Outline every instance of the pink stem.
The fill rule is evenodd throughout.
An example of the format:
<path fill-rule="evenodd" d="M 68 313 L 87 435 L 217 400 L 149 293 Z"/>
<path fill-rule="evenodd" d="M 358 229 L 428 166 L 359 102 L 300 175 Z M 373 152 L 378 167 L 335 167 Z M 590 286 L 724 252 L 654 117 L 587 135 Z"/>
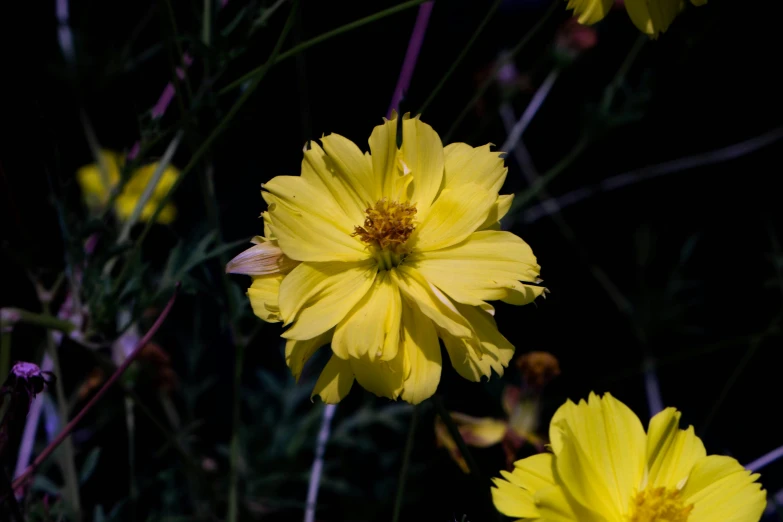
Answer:
<path fill-rule="evenodd" d="M 410 84 L 426 31 L 431 12 L 434 4 L 432 0 L 420 5 L 419 10 L 412 34 L 408 46 L 398 81 L 394 91 L 391 103 L 386 118 L 390 118 L 393 110 L 399 110 L 399 105 Z"/>
<path fill-rule="evenodd" d="M 118 380 L 146 346 L 165 320 L 175 302 L 179 285 L 176 286 L 174 293 L 156 321 L 142 339 L 138 343 L 133 351 L 104 384 L 101 388 L 81 410 L 63 429 L 58 435 L 36 458 L 31 465 L 27 467 L 25 471 L 14 480 L 12 486 L 14 490 L 20 487 L 32 474 L 42 462 L 46 460 L 69 435 L 80 421 L 105 394 L 112 385 Z"/>

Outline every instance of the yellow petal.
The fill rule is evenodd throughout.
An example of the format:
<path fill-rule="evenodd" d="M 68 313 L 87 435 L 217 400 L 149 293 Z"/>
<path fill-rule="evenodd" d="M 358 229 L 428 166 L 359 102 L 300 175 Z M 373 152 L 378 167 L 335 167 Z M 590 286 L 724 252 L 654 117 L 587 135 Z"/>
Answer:
<path fill-rule="evenodd" d="M 355 193 L 357 198 L 356 203 L 365 208 L 375 203 L 381 196 L 381 180 L 375 179 L 373 175 L 372 163 L 353 142 L 340 135 L 333 133 L 320 139 L 324 149 L 337 175 L 342 176 Z"/>
<path fill-rule="evenodd" d="M 476 307 L 457 304 L 457 310 L 468 321 L 475 333 L 480 343 L 478 351 L 471 348 L 464 339 L 460 340 L 445 332 L 440 332 L 451 361 L 456 371 L 463 377 L 477 383 L 483 377 L 491 377 L 493 370 L 501 377 L 514 353 L 514 347 L 498 330 L 495 322 L 491 315 Z"/>
<path fill-rule="evenodd" d="M 443 188 L 449 188 L 466 183 L 475 183 L 491 193 L 497 195 L 505 180 L 508 169 L 504 166 L 504 160 L 499 151 L 490 151 L 490 144 L 475 148 L 463 143 L 452 143 L 444 148 L 445 170 Z"/>
<path fill-rule="evenodd" d="M 673 488 L 678 487 L 688 476 L 695 462 L 706 456 L 706 451 L 702 442 L 695 434 L 692 425 L 686 430 L 679 429 L 679 421 L 682 414 L 674 408 L 667 408 L 657 414 L 650 420 L 647 437 L 647 461 L 648 477 L 646 487 L 658 487 Z"/>
<path fill-rule="evenodd" d="M 701 6 L 706 5 L 708 0 L 691 0 L 691 3 L 695 6 Z"/>
<path fill-rule="evenodd" d="M 560 484 L 577 503 L 590 508 L 610 520 L 622 520 L 629 501 L 638 489 L 644 475 L 646 436 L 638 417 L 626 406 L 608 393 L 602 398 L 592 393 L 586 403 L 583 399 L 577 406 L 569 401 L 556 412 L 550 424 L 550 438 L 555 455 L 555 462 Z"/>
<path fill-rule="evenodd" d="M 402 392 L 406 371 L 405 350 L 398 350 L 395 358 L 389 361 L 385 361 L 378 359 L 371 361 L 367 355 L 361 358 L 349 358 L 348 362 L 360 385 L 375 395 L 392 399 L 397 399 Z"/>
<path fill-rule="evenodd" d="M 538 520 L 549 522 L 605 522 L 609 520 L 601 516 L 569 501 L 567 496 L 560 486 L 556 485 L 540 489 L 535 496 L 535 502 L 539 512 L 540 517 Z"/>
<path fill-rule="evenodd" d="M 400 342 L 400 328 L 402 309 L 400 293 L 396 285 L 392 280 L 388 271 L 380 271 L 376 277 L 372 287 L 345 316 L 337 326 L 332 343 L 332 349 L 337 356 L 346 359 L 350 357 L 358 358 L 367 357 L 372 362 L 379 359 L 387 361 L 393 359 L 397 354 Z"/>
<path fill-rule="evenodd" d="M 510 232 L 498 231 L 479 231 L 472 234 L 464 241 L 451 247 L 434 251 L 411 254 L 406 260 L 426 279 L 439 288 L 453 299 L 461 303 L 478 306 L 489 300 L 507 299 L 515 291 L 519 293 L 528 292 L 528 287 L 519 281 L 536 282 L 539 278 L 540 268 L 530 247 L 521 239 Z"/>
<path fill-rule="evenodd" d="M 757 481 L 759 475 L 746 470 L 734 459 L 725 456 L 711 455 L 697 461 L 681 493 L 685 504 L 694 504 L 694 508 L 689 517 L 687 522 L 754 522 L 760 520 L 766 506 L 766 492 Z"/>
<path fill-rule="evenodd" d="M 335 326 L 371 288 L 376 274 L 376 267 L 370 261 L 361 263 L 302 263 L 286 276 L 280 288 L 281 313 L 287 324 L 293 322 L 293 326 L 282 334 L 282 338 L 302 340 L 310 339 Z"/>
<path fill-rule="evenodd" d="M 301 177 L 285 176 L 278 176 L 263 186 L 262 195 L 269 205 L 269 211 L 271 219 L 270 227 L 284 253 L 292 259 L 300 261 L 356 261 L 368 258 L 369 254 L 360 240 L 352 236 L 354 224 L 334 202 L 309 182 Z"/>
<path fill-rule="evenodd" d="M 448 451 L 451 457 L 458 465 L 463 472 L 467 474 L 471 472 L 455 441 L 453 440 L 441 418 L 436 415 L 435 425 L 436 443 L 438 447 L 445 447 Z"/>
<path fill-rule="evenodd" d="M 236 256 L 226 264 L 226 273 L 254 275 L 284 274 L 290 272 L 298 263 L 287 258 L 279 247 L 276 241 L 262 241 L 247 249 Z"/>
<path fill-rule="evenodd" d="M 77 172 L 77 180 L 81 188 L 83 193 L 89 204 L 95 203 L 100 204 L 104 203 L 108 200 L 110 192 L 113 186 L 117 184 L 120 178 L 120 169 L 122 165 L 122 157 L 118 154 L 108 150 L 101 150 L 98 162 L 79 168 Z M 105 172 L 100 171 L 105 168 Z"/>
<path fill-rule="evenodd" d="M 291 369 L 292 374 L 298 383 L 304 365 L 307 361 L 317 350 L 330 342 L 334 330 L 330 330 L 312 339 L 302 341 L 292 340 L 287 340 L 285 348 L 286 365 Z"/>
<path fill-rule="evenodd" d="M 270 275 L 253 277 L 253 281 L 247 292 L 248 297 L 252 308 L 255 315 L 267 322 L 280 322 L 281 320 L 278 304 L 278 297 L 280 286 L 284 276 L 280 275 Z"/>
<path fill-rule="evenodd" d="M 626 9 L 634 24 L 643 32 L 655 39 L 661 33 L 666 31 L 681 10 L 683 6 L 682 0 L 625 0 Z"/>
<path fill-rule="evenodd" d="M 311 396 L 319 395 L 323 401 L 328 404 L 337 404 L 349 393 L 354 381 L 354 376 L 349 363 L 333 355 L 330 359 L 320 375 L 316 383 Z"/>
<path fill-rule="evenodd" d="M 514 195 L 510 194 L 511 195 L 500 195 L 492 206 L 484 223 L 480 226 L 478 230 L 483 230 L 491 228 L 499 231 L 499 221 L 507 214 L 511 207 L 513 201 Z"/>
<path fill-rule="evenodd" d="M 536 494 L 541 490 L 553 487 L 555 483 L 552 470 L 552 454 L 545 453 L 526 458 L 515 462 L 515 469 L 510 473 L 501 470 L 502 479 L 493 478 L 494 486 L 492 490 L 493 501 L 497 509 L 502 513 L 508 516 L 535 519 L 539 518 L 540 514 L 535 501 Z"/>
<path fill-rule="evenodd" d="M 418 117 L 411 118 L 404 118 L 403 123 L 401 152 L 404 163 L 411 172 L 413 179 L 413 193 L 411 199 L 419 211 L 420 215 L 424 215 L 434 200 L 441 187 L 444 168 L 444 156 L 442 143 L 437 133 L 428 125 L 420 121 Z"/>
<path fill-rule="evenodd" d="M 141 167 L 132 172 L 128 181 L 123 188 L 123 193 L 133 194 L 139 196 L 143 193 L 158 167 L 159 163 L 155 162 Z M 166 196 L 178 178 L 180 173 L 176 167 L 170 165 L 166 167 L 152 193 L 153 199 L 159 199 Z"/>
<path fill-rule="evenodd" d="M 584 24 L 591 25 L 603 19 L 612 7 L 614 0 L 568 0 L 567 9 L 574 9 L 574 16 L 578 17 L 579 23 Z"/>
<path fill-rule="evenodd" d="M 390 271 L 393 279 L 397 285 L 409 306 L 416 307 L 439 327 L 454 337 L 473 339 L 475 335 L 470 325 L 465 318 L 461 316 L 454 305 L 443 294 L 430 284 L 414 269 L 405 265 L 401 265 Z"/>
<path fill-rule="evenodd" d="M 484 223 L 492 207 L 496 200 L 495 196 L 473 183 L 468 183 L 463 185 L 443 190 L 422 220 L 409 239 L 409 243 L 416 251 L 429 251 L 445 248 L 456 244 L 464 240 Z"/>
<path fill-rule="evenodd" d="M 400 121 L 395 111 L 390 120 L 384 119 L 384 123 L 375 127 L 369 139 L 369 144 L 373 169 L 373 176 L 380 181 L 382 188 L 382 195 L 398 200 L 395 193 L 395 179 L 405 174 L 400 168 L 401 155 L 396 142 L 397 126 Z"/>
<path fill-rule="evenodd" d="M 472 446 L 485 448 L 492 446 L 502 441 L 507 431 L 508 426 L 505 421 L 487 417 L 483 418 L 479 418 L 456 412 L 451 412 L 451 417 L 458 426 L 459 431 L 462 436 L 465 443 Z"/>
<path fill-rule="evenodd" d="M 305 150 L 302 163 L 301 176 L 315 187 L 323 194 L 330 194 L 332 199 L 339 205 L 351 223 L 358 225 L 362 223 L 367 205 L 355 190 L 350 179 L 342 175 L 317 142 L 309 141 L 310 148 Z"/>
<path fill-rule="evenodd" d="M 402 308 L 402 344 L 407 353 L 411 368 L 410 373 L 404 383 L 402 397 L 406 402 L 417 404 L 430 397 L 435 393 L 440 380 L 442 363 L 440 347 L 437 334 L 431 320 L 419 311 L 418 307 L 412 307 L 405 304 Z"/>
<path fill-rule="evenodd" d="M 170 224 L 176 219 L 177 213 L 177 209 L 173 204 L 169 203 L 164 206 L 156 219 L 157 223 L 165 225 Z M 157 207 L 157 202 L 149 202 L 144 208 L 140 217 L 141 221 L 148 221 Z"/>

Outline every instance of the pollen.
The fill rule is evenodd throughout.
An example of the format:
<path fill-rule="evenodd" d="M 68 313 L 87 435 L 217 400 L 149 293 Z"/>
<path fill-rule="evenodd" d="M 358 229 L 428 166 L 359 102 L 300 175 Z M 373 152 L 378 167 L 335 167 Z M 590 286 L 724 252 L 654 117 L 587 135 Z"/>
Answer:
<path fill-rule="evenodd" d="M 352 236 L 358 236 L 364 243 L 379 250 L 397 254 L 404 254 L 405 243 L 415 229 L 414 218 L 418 209 L 407 202 L 402 203 L 382 198 L 372 207 L 366 208 L 366 217 L 363 226 L 356 226 Z"/>
<path fill-rule="evenodd" d="M 690 514 L 693 509 L 693 504 L 685 505 L 680 496 L 679 489 L 656 488 L 646 489 L 636 494 L 632 500 L 628 522 L 687 522 Z"/>

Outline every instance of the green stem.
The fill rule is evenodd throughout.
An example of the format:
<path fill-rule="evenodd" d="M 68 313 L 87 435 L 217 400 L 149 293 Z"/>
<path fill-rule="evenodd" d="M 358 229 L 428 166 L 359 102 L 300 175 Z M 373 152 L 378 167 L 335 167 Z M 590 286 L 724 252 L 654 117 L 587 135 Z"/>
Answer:
<path fill-rule="evenodd" d="M 126 396 L 124 401 L 125 409 L 125 417 L 128 436 L 128 456 L 129 472 L 130 520 L 136 520 L 136 506 L 138 495 L 138 487 L 136 481 L 135 450 L 135 424 L 134 405 L 133 401 L 130 397 Z"/>
<path fill-rule="evenodd" d="M 464 118 L 473 108 L 489 87 L 496 79 L 496 75 L 499 69 L 506 64 L 503 62 L 498 62 L 484 81 L 478 88 L 474 96 L 462 110 L 443 138 L 443 142 L 447 143 Z M 532 39 L 544 26 L 545 24 L 553 14 L 562 8 L 561 0 L 553 0 L 550 7 L 541 19 L 524 36 L 511 50 L 507 55 L 506 59 L 510 59 L 516 56 Z"/>
<path fill-rule="evenodd" d="M 66 502 L 73 511 L 76 521 L 81 520 L 81 509 L 79 495 L 79 483 L 76 471 L 74 450 L 71 437 L 67 436 L 62 443 L 59 461 L 65 484 L 64 495 Z M 68 401 L 64 389 L 61 368 L 57 349 L 51 329 L 47 329 L 47 348 L 53 364 L 53 370 L 56 377 L 55 386 L 61 426 L 65 426 L 69 417 Z M 51 317 L 49 313 L 49 302 L 43 302 L 44 315 Z"/>
<path fill-rule="evenodd" d="M 460 433 L 456 424 L 453 420 L 450 414 L 446 409 L 440 396 L 434 394 L 432 401 L 436 409 L 438 415 L 440 416 L 466 462 L 471 473 L 479 484 L 484 488 L 484 483 L 477 463 Z"/>
<path fill-rule="evenodd" d="M 147 222 L 139 237 L 135 243 L 133 251 L 138 250 L 151 229 L 161 211 L 176 191 L 187 175 L 198 163 L 218 136 L 220 136 L 258 86 L 268 70 L 275 61 L 286 38 L 294 22 L 299 0 L 294 0 L 294 3 L 281 33 L 269 58 L 258 75 L 254 77 L 251 83 L 214 129 L 195 152 L 188 163 L 183 169 L 167 194 L 159 200 L 156 210 Z M 125 275 L 125 268 L 120 276 Z"/>
<path fill-rule="evenodd" d="M 637 37 L 633 46 L 625 58 L 613 79 L 607 87 L 604 93 L 601 106 L 602 112 L 606 113 L 610 108 L 618 89 L 619 89 L 642 48 L 649 39 L 648 35 L 642 34 Z"/>
<path fill-rule="evenodd" d="M 416 428 L 418 420 L 420 405 L 414 405 L 410 423 L 399 476 L 393 514 L 392 522 L 398 522 L 400 518 L 406 482 L 409 469 L 412 451 L 414 445 Z"/>
<path fill-rule="evenodd" d="M 69 321 L 59 319 L 47 313 L 35 313 L 17 308 L 10 307 L 0 309 L 0 319 L 3 323 L 4 327 L 12 327 L 18 323 L 24 323 L 39 326 L 47 329 L 61 332 L 65 334 L 69 334 L 75 329 L 75 325 Z"/>
<path fill-rule="evenodd" d="M 471 48 L 495 13 L 503 0 L 495 0 L 485 16 L 465 46 L 436 86 L 432 91 L 429 96 L 424 102 L 419 110 L 420 115 L 425 110 L 435 98 L 448 80 L 458 67 Z"/>
<path fill-rule="evenodd" d="M 423 3 L 428 0 L 410 0 L 334 29 L 304 42 L 272 58 L 264 64 L 248 72 L 219 91 L 218 96 L 223 95 L 237 88 L 249 80 L 253 80 L 256 76 L 265 74 L 267 68 L 273 63 L 279 63 L 300 53 L 322 42 L 391 15 L 416 6 Z"/>

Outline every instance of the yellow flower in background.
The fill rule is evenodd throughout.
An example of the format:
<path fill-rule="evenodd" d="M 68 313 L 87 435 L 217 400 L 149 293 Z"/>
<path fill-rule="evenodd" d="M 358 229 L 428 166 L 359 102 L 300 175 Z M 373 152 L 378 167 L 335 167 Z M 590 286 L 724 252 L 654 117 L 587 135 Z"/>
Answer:
<path fill-rule="evenodd" d="M 643 32 L 653 38 L 657 38 L 659 34 L 665 32 L 685 5 L 684 0 L 625 0 L 624 3 L 627 11 L 633 23 Z M 582 24 L 591 25 L 603 19 L 615 3 L 615 0 L 568 0 L 567 9 L 573 9 L 575 15 Z M 691 0 L 692 4 L 698 6 L 706 4 L 708 0 Z"/>
<path fill-rule="evenodd" d="M 457 426 L 464 442 L 469 446 L 485 448 L 501 443 L 506 454 L 508 467 L 512 466 L 518 450 L 526 443 L 532 444 L 540 451 L 544 450 L 543 441 L 537 433 L 540 414 L 540 398 L 534 395 L 526 394 L 518 386 L 508 385 L 503 390 L 502 405 L 507 418 L 499 419 L 489 417 L 479 418 L 456 412 L 450 412 L 452 419 Z M 468 465 L 443 421 L 438 415 L 435 420 L 435 432 L 437 445 L 448 450 L 451 457 L 466 474 L 470 472 Z"/>
<path fill-rule="evenodd" d="M 124 164 L 124 156 L 111 151 L 101 150 L 99 162 L 81 167 L 77 172 L 77 179 L 80 185 L 85 202 L 90 208 L 101 209 L 108 203 L 112 189 L 119 183 L 121 170 Z M 114 208 L 115 214 L 119 220 L 124 221 L 130 217 L 159 164 L 153 163 L 140 167 L 132 172 L 121 193 L 115 200 Z M 178 169 L 169 165 L 165 170 L 140 215 L 140 220 L 148 221 L 157 207 L 159 201 L 167 195 L 179 175 Z M 163 224 L 170 224 L 176 218 L 176 207 L 168 202 L 161 211 L 156 221 Z"/>
<path fill-rule="evenodd" d="M 608 393 L 601 397 L 591 393 L 587 402 L 566 402 L 554 415 L 550 424 L 550 437 L 553 454 L 540 454 L 516 462 L 513 473 L 501 472 L 504 478 L 495 478 L 492 494 L 496 508 L 503 514 L 520 520 L 601 522 L 758 522 L 766 506 L 766 493 L 756 481 L 760 475 L 750 473 L 733 458 L 708 454 L 691 426 L 686 430 L 679 429 L 680 412 L 669 407 L 651 418 L 646 434 L 638 417 L 626 406 Z"/>
<path fill-rule="evenodd" d="M 228 263 L 227 272 L 250 274 L 254 278 L 248 293 L 255 314 L 267 321 L 283 321 L 287 363 L 298 379 L 304 364 L 318 348 L 331 343 L 331 357 L 313 389 L 326 403 L 336 403 L 346 396 L 355 380 L 376 395 L 418 403 L 431 396 L 439 384 L 442 363 L 438 338 L 442 339 L 456 371 L 474 382 L 504 371 L 515 349 L 497 330 L 490 299 L 520 305 L 530 303 L 545 290 L 539 284 L 539 267 L 529 246 L 515 235 L 499 230 L 498 221 L 508 210 L 513 196 L 498 196 L 507 172 L 500 153 L 459 143 L 443 147 L 437 132 L 417 118 L 394 116 L 375 128 L 369 140 L 370 153 L 363 153 L 352 141 L 333 133 L 306 147 L 300 176 L 277 176 L 261 187 L 269 210 L 263 214 L 266 236 L 256 239 L 257 244 Z M 397 127 L 401 124 L 402 146 L 397 148 Z"/>

